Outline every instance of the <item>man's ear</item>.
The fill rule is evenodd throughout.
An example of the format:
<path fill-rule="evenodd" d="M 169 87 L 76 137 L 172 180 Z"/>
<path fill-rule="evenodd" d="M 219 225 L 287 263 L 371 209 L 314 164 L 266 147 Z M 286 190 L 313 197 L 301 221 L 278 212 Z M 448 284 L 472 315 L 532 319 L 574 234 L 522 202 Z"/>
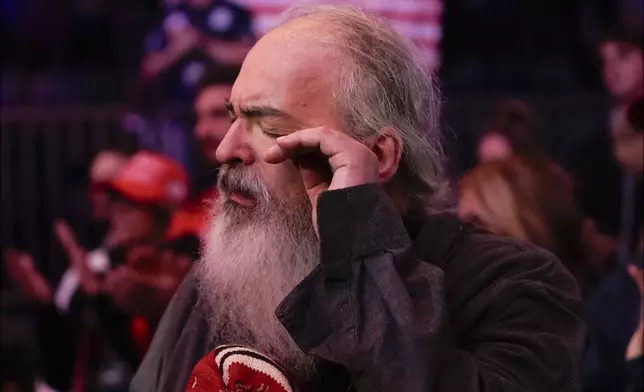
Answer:
<path fill-rule="evenodd" d="M 403 149 L 403 143 L 398 131 L 394 127 L 388 126 L 381 129 L 372 149 L 379 161 L 378 180 L 381 185 L 389 182 L 393 178 L 397 171 L 402 157 Z"/>

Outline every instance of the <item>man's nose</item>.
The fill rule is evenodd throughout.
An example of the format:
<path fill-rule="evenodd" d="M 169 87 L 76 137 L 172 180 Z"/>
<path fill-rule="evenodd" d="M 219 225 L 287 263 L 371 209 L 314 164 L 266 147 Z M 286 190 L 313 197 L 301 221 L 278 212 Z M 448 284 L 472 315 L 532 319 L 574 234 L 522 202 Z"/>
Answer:
<path fill-rule="evenodd" d="M 241 163 L 245 165 L 249 165 L 253 163 L 255 159 L 252 149 L 249 143 L 247 134 L 241 125 L 242 122 L 239 120 L 233 123 L 219 145 L 216 152 L 216 157 L 217 161 L 223 164 Z"/>

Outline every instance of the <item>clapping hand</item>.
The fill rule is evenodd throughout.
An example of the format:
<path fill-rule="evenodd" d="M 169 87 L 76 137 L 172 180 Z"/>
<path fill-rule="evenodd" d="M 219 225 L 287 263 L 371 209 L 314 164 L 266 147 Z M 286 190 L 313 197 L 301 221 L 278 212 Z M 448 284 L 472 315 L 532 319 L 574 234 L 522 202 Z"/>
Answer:
<path fill-rule="evenodd" d="M 35 265 L 31 255 L 21 251 L 10 249 L 4 252 L 7 263 L 7 269 L 10 276 L 20 287 L 29 298 L 43 304 L 50 303 L 53 299 L 53 292 L 49 284 L 42 275 Z"/>
<path fill-rule="evenodd" d="M 87 253 L 84 248 L 80 245 L 68 224 L 64 221 L 60 220 L 55 223 L 54 230 L 57 237 L 68 257 L 70 267 L 78 271 L 80 278 L 80 284 L 83 291 L 88 295 L 96 295 L 100 290 L 100 283 L 98 278 L 89 268 L 86 261 Z"/>

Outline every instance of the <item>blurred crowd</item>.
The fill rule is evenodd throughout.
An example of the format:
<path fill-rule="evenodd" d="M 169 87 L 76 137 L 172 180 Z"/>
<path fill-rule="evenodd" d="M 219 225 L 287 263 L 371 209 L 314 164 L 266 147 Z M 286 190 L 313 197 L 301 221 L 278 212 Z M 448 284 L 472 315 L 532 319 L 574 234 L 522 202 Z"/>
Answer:
<path fill-rule="evenodd" d="M 136 135 L 139 151 L 129 154 L 116 150 L 103 150 L 93 158 L 81 204 L 87 205 L 91 227 L 76 228 L 62 216 L 45 227 L 55 250 L 43 256 L 21 232 L 20 222 L 14 224 L 16 233 L 1 251 L 12 289 L 28 300 L 35 310 L 32 321 L 8 315 L 2 317 L 2 391 L 125 391 L 146 351 L 161 315 L 192 263 L 199 258 L 204 233 L 213 212 L 208 208 L 218 196 L 216 180 L 218 165 L 215 152 L 231 124 L 225 104 L 244 57 L 256 39 L 250 9 L 228 0 L 179 0 L 163 2 L 84 2 L 72 12 L 75 39 L 98 40 L 80 45 L 83 58 L 96 57 L 138 66 L 136 72 L 118 76 L 129 81 L 130 112 L 122 122 L 126 131 Z M 588 141 L 572 164 L 557 162 L 542 140 L 543 125 L 536 110 L 520 99 L 506 99 L 491 111 L 476 144 L 476 165 L 454 181 L 457 200 L 454 210 L 461 218 L 501 235 L 519 238 L 554 253 L 575 278 L 584 296 L 588 329 L 587 351 L 583 365 L 584 392 L 635 391 L 642 386 L 644 327 L 642 319 L 644 228 L 642 217 L 642 173 L 644 169 L 644 97 L 642 21 L 635 23 L 613 11 L 600 29 L 581 30 L 597 35 L 596 45 L 588 49 L 590 40 L 580 40 L 574 47 L 585 54 L 570 61 L 556 54 L 569 50 L 561 40 L 575 40 L 575 34 L 559 34 L 558 26 L 568 25 L 568 19 L 552 25 L 535 18 L 535 23 L 549 30 L 552 56 L 536 51 L 545 63 L 534 67 L 541 72 L 532 78 L 510 72 L 498 77 L 503 83 L 491 81 L 509 60 L 504 56 L 522 57 L 527 64 L 535 53 L 528 39 L 519 40 L 520 54 L 499 50 L 476 59 L 458 60 L 459 52 L 471 54 L 455 41 L 479 42 L 485 38 L 473 33 L 448 35 L 453 22 L 446 19 L 446 44 L 460 49 L 445 49 L 447 88 L 465 90 L 481 72 L 489 76 L 488 84 L 511 92 L 520 80 L 536 84 L 575 85 L 575 91 L 598 91 L 604 86 L 612 106 L 607 124 L 595 124 L 602 131 Z M 76 55 L 55 53 L 55 36 L 21 37 L 39 45 L 25 56 L 31 61 L 72 61 Z M 109 34 L 143 37 L 120 55 L 108 49 Z M 53 2 L 31 1 L 29 9 L 39 14 L 32 20 L 50 20 Z M 124 22 L 108 32 L 102 26 L 106 4 Z M 488 31 L 487 44 L 503 42 L 481 21 L 471 26 Z M 502 0 L 484 12 L 501 14 L 509 2 Z M 171 109 L 178 105 L 192 105 L 193 116 Z M 24 3 L 5 1 L 4 13 Z M 484 77 L 473 91 L 489 91 Z M 7 23 L 2 35 L 21 34 Z M 610 8 L 597 0 L 592 12 Z M 593 73 L 594 58 L 599 58 L 601 72 Z M 29 83 L 24 81 L 13 83 L 17 92 Z"/>

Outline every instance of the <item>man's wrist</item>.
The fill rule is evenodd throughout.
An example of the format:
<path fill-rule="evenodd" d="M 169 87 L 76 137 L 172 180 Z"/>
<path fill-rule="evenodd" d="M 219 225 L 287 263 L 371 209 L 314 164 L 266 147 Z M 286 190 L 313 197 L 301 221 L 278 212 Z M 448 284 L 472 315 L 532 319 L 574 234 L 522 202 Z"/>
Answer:
<path fill-rule="evenodd" d="M 323 192 L 318 199 L 317 210 L 317 219 L 321 250 L 321 261 L 322 267 L 328 273 L 330 269 L 342 274 L 348 261 L 379 252 L 385 249 L 394 249 L 408 244 L 410 240 L 400 217 L 391 200 L 382 187 L 377 184 L 366 184 L 353 187 Z"/>

